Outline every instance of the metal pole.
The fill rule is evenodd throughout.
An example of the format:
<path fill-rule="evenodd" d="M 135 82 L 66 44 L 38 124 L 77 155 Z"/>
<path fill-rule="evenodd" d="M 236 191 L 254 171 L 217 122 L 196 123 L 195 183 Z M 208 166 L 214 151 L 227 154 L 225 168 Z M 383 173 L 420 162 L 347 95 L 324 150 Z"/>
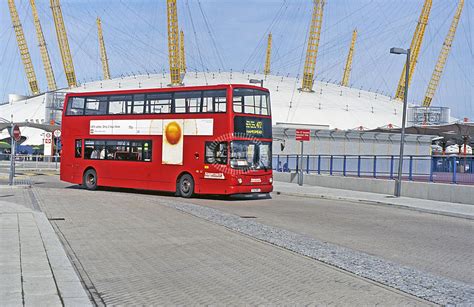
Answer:
<path fill-rule="evenodd" d="M 408 89 L 408 85 L 410 66 L 411 50 L 407 48 L 406 61 L 406 66 L 405 87 L 403 107 L 402 126 L 400 144 L 399 164 L 398 167 L 398 174 L 397 178 L 395 182 L 395 190 L 394 197 L 400 197 L 401 195 L 402 174 L 403 168 L 404 143 L 405 141 L 405 127 L 406 117 L 407 105 Z"/>
<path fill-rule="evenodd" d="M 58 148 L 59 138 L 54 136 L 53 135 L 53 140 L 55 140 L 56 141 L 55 146 L 55 168 L 57 171 L 58 165 Z"/>
<path fill-rule="evenodd" d="M 9 181 L 9 185 L 13 185 L 14 181 L 14 166 L 15 160 L 14 156 L 15 146 L 14 142 L 15 142 L 13 134 L 14 128 L 14 126 L 12 122 L 10 133 L 12 133 L 11 134 L 10 161 L 10 166 Z"/>
<path fill-rule="evenodd" d="M 299 164 L 302 166 L 299 169 L 298 179 L 298 183 L 301 187 L 303 184 L 303 175 L 304 177 L 303 168 L 303 141 L 301 141 L 301 150 L 300 159 L 301 159 Z"/>

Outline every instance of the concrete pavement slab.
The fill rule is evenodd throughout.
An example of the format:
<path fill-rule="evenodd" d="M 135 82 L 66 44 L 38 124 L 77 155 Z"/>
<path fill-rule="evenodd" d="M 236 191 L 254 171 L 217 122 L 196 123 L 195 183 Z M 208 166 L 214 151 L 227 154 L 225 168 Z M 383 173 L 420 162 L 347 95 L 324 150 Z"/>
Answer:
<path fill-rule="evenodd" d="M 90 306 L 90 301 L 63 249 L 55 233 L 44 214 L 17 204 L 0 201 L 0 305 L 29 306 L 62 306 L 63 304 L 58 288 L 62 289 L 62 293 L 81 302 L 83 306 Z M 61 278 L 55 281 L 55 268 L 63 268 L 60 272 Z M 64 283 L 64 279 L 72 281 Z M 49 249 L 52 254 L 47 254 Z M 43 241 L 43 237 L 48 239 Z"/>

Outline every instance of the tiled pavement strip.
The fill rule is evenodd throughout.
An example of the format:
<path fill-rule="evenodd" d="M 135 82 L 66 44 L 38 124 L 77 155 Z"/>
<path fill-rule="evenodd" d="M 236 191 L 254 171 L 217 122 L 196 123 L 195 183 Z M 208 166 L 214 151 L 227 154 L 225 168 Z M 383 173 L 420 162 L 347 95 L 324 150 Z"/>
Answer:
<path fill-rule="evenodd" d="M 0 200 L 0 306 L 90 306 L 90 301 L 66 255 L 60 242 L 45 215 L 24 206 Z M 0 195 L 5 197 L 6 188 L 0 186 Z"/>

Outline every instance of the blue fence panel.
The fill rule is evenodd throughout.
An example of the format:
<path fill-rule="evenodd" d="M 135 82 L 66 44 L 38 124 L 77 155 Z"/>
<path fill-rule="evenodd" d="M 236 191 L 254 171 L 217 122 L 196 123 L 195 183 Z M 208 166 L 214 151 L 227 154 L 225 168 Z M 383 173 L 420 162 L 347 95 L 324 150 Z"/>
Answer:
<path fill-rule="evenodd" d="M 359 156 L 355 155 L 304 155 L 302 167 L 303 172 L 342 176 L 351 176 L 370 177 L 392 179 L 397 177 L 399 160 L 398 156 L 385 155 L 373 156 L 363 155 Z M 403 179 L 408 180 L 432 182 L 453 183 L 474 184 L 474 156 L 438 156 L 420 155 L 418 156 L 405 156 L 403 163 Z M 298 160 L 299 155 L 274 155 L 272 161 L 274 170 L 280 172 L 295 172 L 302 162 Z"/>

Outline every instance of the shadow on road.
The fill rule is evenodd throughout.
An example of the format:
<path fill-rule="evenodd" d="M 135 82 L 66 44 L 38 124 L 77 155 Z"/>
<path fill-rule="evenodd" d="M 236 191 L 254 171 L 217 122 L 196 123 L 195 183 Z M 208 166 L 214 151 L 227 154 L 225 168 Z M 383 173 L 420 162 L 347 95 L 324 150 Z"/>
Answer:
<path fill-rule="evenodd" d="M 271 199 L 271 194 L 261 193 L 259 194 L 247 194 L 225 195 L 196 195 L 192 198 L 202 199 L 206 199 L 228 201 L 250 201 Z M 166 197 L 171 197 L 180 199 L 182 198 L 177 197 L 174 192 L 169 192 L 150 190 L 143 190 L 126 188 L 106 187 L 98 187 L 97 190 L 107 192 L 114 192 L 132 194 L 152 195 Z M 65 188 L 67 189 L 80 189 L 87 190 L 80 185 L 72 185 Z"/>

